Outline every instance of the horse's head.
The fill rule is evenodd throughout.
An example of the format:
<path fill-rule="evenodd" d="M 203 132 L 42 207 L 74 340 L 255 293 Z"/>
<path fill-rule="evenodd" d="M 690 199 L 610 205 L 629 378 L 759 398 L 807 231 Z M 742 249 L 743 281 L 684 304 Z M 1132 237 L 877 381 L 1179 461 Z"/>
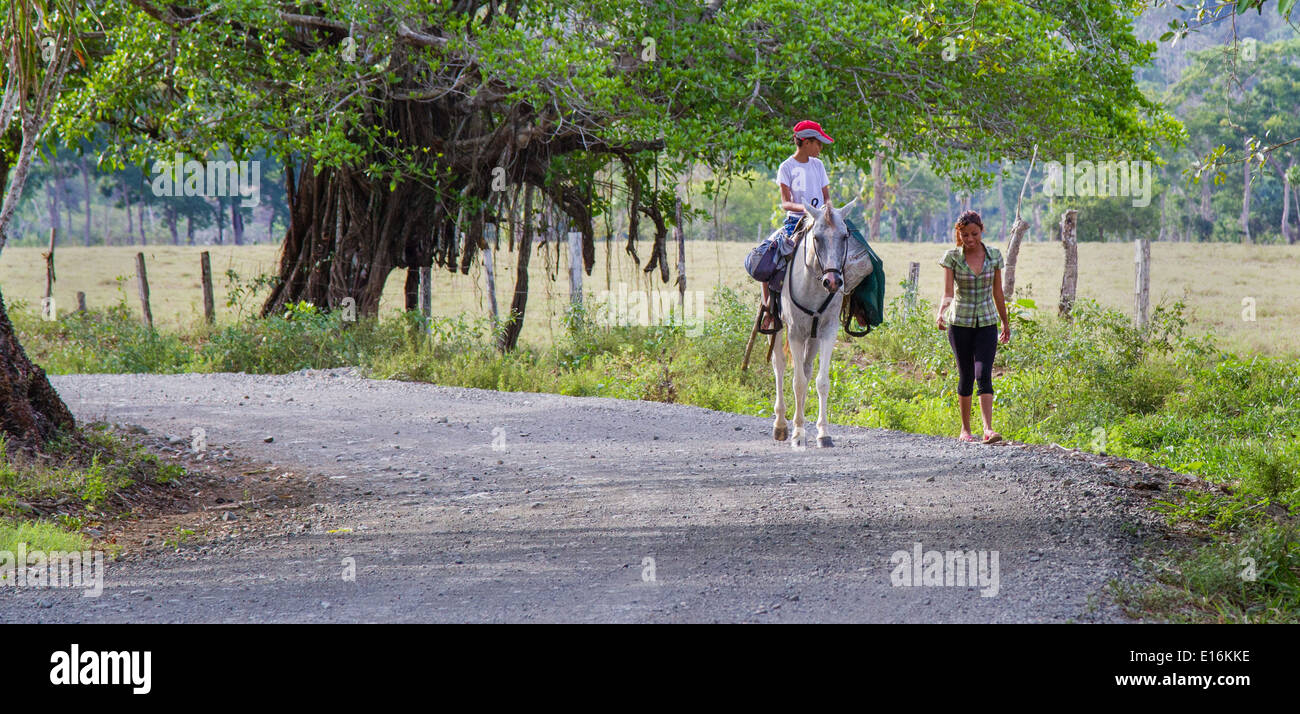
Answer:
<path fill-rule="evenodd" d="M 832 294 L 841 289 L 844 283 L 844 271 L 849 245 L 849 235 L 843 216 L 856 202 L 856 197 L 843 207 L 837 209 L 827 202 L 823 211 L 804 202 L 804 211 L 813 220 L 804 236 L 806 243 L 804 253 L 806 266 L 813 271 L 820 270 L 822 274 L 822 285 Z"/>

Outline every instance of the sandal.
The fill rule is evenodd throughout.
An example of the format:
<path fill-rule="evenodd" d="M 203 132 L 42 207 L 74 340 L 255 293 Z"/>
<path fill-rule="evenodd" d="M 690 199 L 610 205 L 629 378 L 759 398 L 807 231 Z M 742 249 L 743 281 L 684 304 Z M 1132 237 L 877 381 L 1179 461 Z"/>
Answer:
<path fill-rule="evenodd" d="M 972 434 L 963 434 L 959 436 L 959 441 L 971 443 L 978 441 Z"/>
<path fill-rule="evenodd" d="M 987 444 L 993 444 L 1002 441 L 1003 437 L 998 433 L 994 431 L 985 436 L 982 443 Z"/>

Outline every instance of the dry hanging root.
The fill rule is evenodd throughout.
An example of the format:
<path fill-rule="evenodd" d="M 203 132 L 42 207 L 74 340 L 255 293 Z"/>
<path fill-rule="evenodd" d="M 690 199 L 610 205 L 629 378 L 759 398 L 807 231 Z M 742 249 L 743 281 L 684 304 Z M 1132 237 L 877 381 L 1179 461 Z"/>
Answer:
<path fill-rule="evenodd" d="M 642 190 L 640 180 L 634 163 L 629 156 L 622 155 L 620 156 L 625 168 L 625 178 L 629 188 L 629 214 L 628 237 L 625 252 L 631 256 L 636 266 L 640 267 L 641 262 L 636 249 L 636 244 L 639 239 L 639 214 L 641 210 L 641 204 Z"/>

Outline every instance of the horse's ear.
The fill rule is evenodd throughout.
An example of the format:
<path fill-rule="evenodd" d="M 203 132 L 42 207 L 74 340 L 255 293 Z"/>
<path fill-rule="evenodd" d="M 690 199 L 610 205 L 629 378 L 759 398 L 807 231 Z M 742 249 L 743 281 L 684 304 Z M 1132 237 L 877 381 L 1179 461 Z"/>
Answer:
<path fill-rule="evenodd" d="M 812 216 L 815 221 L 821 221 L 823 217 L 823 212 L 805 201 L 803 205 L 806 214 Z"/>
<path fill-rule="evenodd" d="M 858 199 L 855 195 L 855 197 L 839 209 L 840 213 L 843 215 L 847 215 L 850 210 L 856 205 Z"/>

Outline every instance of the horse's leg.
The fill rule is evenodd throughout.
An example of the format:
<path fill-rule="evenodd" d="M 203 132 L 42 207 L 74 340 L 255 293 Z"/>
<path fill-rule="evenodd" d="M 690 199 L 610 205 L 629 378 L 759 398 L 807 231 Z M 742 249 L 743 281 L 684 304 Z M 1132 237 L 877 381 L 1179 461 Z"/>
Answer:
<path fill-rule="evenodd" d="M 792 447 L 797 450 L 805 448 L 806 433 L 805 426 L 806 420 L 804 414 L 807 400 L 809 377 L 809 372 L 805 365 L 808 359 L 807 353 L 811 345 L 811 340 L 796 340 L 791 337 L 790 342 L 792 356 L 794 363 L 793 386 L 795 399 L 794 418 L 794 428 L 792 440 Z"/>
<path fill-rule="evenodd" d="M 833 447 L 833 442 L 829 434 L 828 405 L 830 382 L 830 363 L 836 336 L 832 333 L 829 337 L 818 340 L 819 356 L 818 373 L 816 383 L 819 402 L 819 414 L 817 423 L 818 431 L 818 446 L 823 447 Z"/>
<path fill-rule="evenodd" d="M 787 364 L 785 349 L 772 349 L 772 365 L 775 373 L 776 389 L 776 397 L 774 406 L 775 418 L 773 433 L 774 440 L 785 441 L 789 436 L 784 395 L 784 375 Z M 784 329 L 776 333 L 773 337 L 779 341 L 788 333 Z"/>

